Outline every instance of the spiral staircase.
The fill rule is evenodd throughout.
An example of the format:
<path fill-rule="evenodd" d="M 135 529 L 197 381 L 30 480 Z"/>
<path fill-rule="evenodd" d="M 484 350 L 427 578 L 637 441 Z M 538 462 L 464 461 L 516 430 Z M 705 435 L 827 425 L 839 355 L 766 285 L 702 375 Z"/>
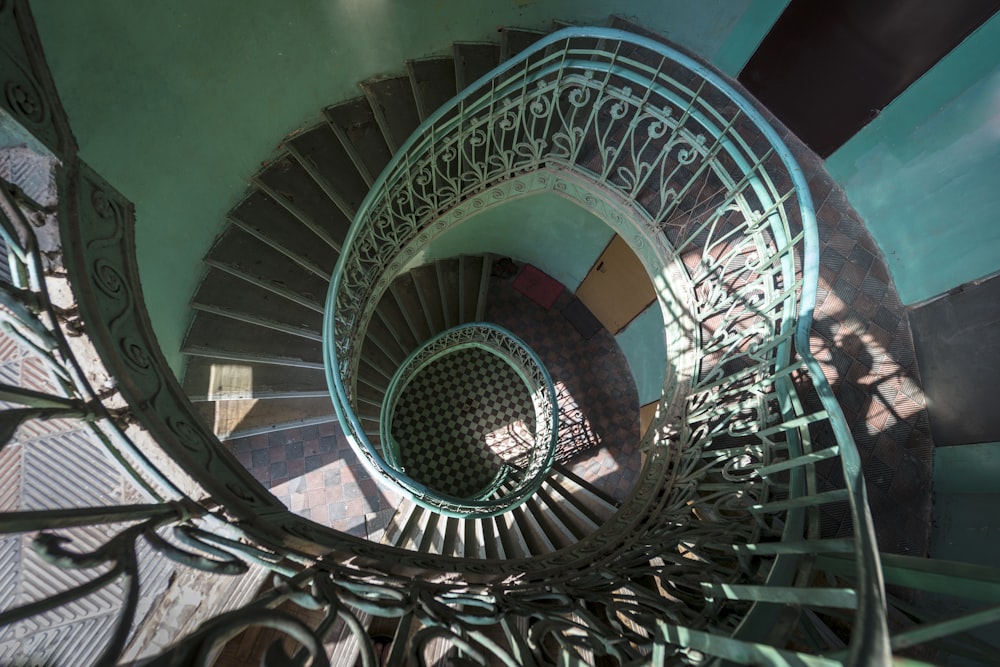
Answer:
<path fill-rule="evenodd" d="M 60 573 L 61 592 L 29 580 L 26 592 L 3 583 L 0 648 L 41 645 L 20 640 L 58 612 L 72 632 L 60 654 L 99 664 L 239 664 L 248 660 L 321 664 L 885 664 L 896 651 L 982 626 L 996 617 L 995 609 L 938 621 L 894 599 L 891 636 L 883 579 L 929 592 L 958 586 L 970 599 L 991 589 L 991 572 L 878 554 L 857 453 L 845 420 L 808 342 L 817 281 L 817 237 L 809 190 L 791 153 L 759 110 L 710 67 L 615 18 L 609 28 L 563 28 L 552 34 L 504 28 L 501 44 L 455 43 L 452 56 L 406 62 L 406 75 L 361 82 L 364 96 L 325 108 L 323 123 L 288 136 L 278 156 L 263 166 L 207 256 L 184 349 L 187 363 L 183 388 L 165 367 L 138 291 L 129 202 L 80 161 L 23 1 L 0 2 L 5 30 L 16 25 L 20 50 L 5 46 L 4 124 L 27 136 L 32 170 L 43 159 L 52 200 L 32 195 L 16 169 L 2 189 L 3 237 L 13 271 L 2 282 L 4 336 L 50 369 L 46 384 L 2 385 L 4 446 L 24 448 L 17 429 L 49 422 L 73 425 L 122 475 L 121 492 L 52 508 L 3 500 L 3 554 Z M 655 415 L 642 437 L 643 471 L 635 487 L 620 506 L 560 466 L 551 382 L 537 358 L 516 336 L 484 322 L 492 257 L 480 251 L 423 264 L 420 254 L 437 236 L 509 201 L 544 192 L 566 198 L 599 218 L 631 246 L 655 287 L 668 363 Z M 431 480 L 407 455 L 419 442 L 395 428 L 415 379 L 457 352 L 484 355 L 512 372 L 533 410 L 520 458 L 495 461 L 497 474 L 460 492 Z M 353 537 L 291 513 L 239 464 L 218 438 L 335 422 L 374 477 L 406 498 L 378 541 Z M 96 592 L 122 602 L 100 625 L 73 624 Z M 72 493 L 73 465 L 55 456 L 49 481 L 52 497 Z M 842 505 L 851 517 L 846 534 L 823 530 L 820 509 Z M 439 459 L 459 458 L 441 442 L 429 446 Z M 474 400 L 459 407 L 473 415 L 483 408 Z"/>

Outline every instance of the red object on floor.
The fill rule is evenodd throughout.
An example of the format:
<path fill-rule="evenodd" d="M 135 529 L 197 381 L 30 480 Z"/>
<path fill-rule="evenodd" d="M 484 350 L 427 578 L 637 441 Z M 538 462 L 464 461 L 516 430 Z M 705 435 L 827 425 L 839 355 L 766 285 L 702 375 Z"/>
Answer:
<path fill-rule="evenodd" d="M 546 309 L 550 309 L 564 289 L 563 285 L 534 266 L 526 264 L 518 276 L 514 280 L 512 285 L 514 289 L 523 294 Z"/>

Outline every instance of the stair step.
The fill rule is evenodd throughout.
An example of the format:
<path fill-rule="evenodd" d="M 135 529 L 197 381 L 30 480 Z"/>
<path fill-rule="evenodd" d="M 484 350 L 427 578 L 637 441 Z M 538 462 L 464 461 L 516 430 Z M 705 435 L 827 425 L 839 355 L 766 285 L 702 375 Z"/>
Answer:
<path fill-rule="evenodd" d="M 495 256 L 491 254 L 483 255 L 483 263 L 481 269 L 480 282 L 478 292 L 476 299 L 476 306 L 475 321 L 481 321 L 485 320 L 492 268 Z"/>
<path fill-rule="evenodd" d="M 207 427 L 212 428 L 219 438 L 223 440 L 274 432 L 286 429 L 337 421 L 330 397 L 318 397 L 316 398 L 296 398 L 261 401 L 256 400 L 207 402 L 193 404 L 196 410 L 202 418 Z"/>
<path fill-rule="evenodd" d="M 492 42 L 454 42 L 453 47 L 453 54 L 455 66 L 456 87 L 458 91 L 463 90 L 498 65 L 501 59 L 501 52 L 500 45 Z"/>
<path fill-rule="evenodd" d="M 456 76 L 454 59 L 450 57 L 435 57 L 422 59 L 405 61 L 415 99 L 418 115 L 421 122 L 432 114 L 446 102 L 456 95 Z"/>
<path fill-rule="evenodd" d="M 428 264 L 413 269 L 410 273 L 417 288 L 416 293 L 431 337 L 445 330 L 445 321 L 441 299 L 441 288 L 438 283 L 436 270 L 433 264 Z"/>
<path fill-rule="evenodd" d="M 446 517 L 438 513 L 425 510 L 428 515 L 423 534 L 418 550 L 423 553 L 436 554 L 441 554 L 444 546 L 446 526 Z"/>
<path fill-rule="evenodd" d="M 393 331 L 385 323 L 377 308 L 375 313 L 371 319 L 367 328 L 362 354 L 365 355 L 369 346 L 378 349 L 391 362 L 394 369 L 398 367 L 404 360 L 409 351 L 399 344 Z"/>
<path fill-rule="evenodd" d="M 417 506 L 414 502 L 408 499 L 403 498 L 395 513 L 385 528 L 381 542 L 387 545 L 398 546 L 408 524 Z"/>
<path fill-rule="evenodd" d="M 455 555 L 460 557 L 475 558 L 487 558 L 486 541 L 486 536 L 484 532 L 484 524 L 486 520 L 482 519 L 466 520 L 462 527 L 464 540 L 462 538 L 462 553 L 456 553 Z"/>
<path fill-rule="evenodd" d="M 555 551 L 557 547 L 538 520 L 532 508 L 527 506 L 532 502 L 531 501 L 507 513 L 513 516 L 519 529 L 520 534 L 529 549 L 527 555 L 536 555 Z"/>
<path fill-rule="evenodd" d="M 209 356 L 236 361 L 244 361 L 323 369 L 322 343 L 228 318 L 202 311 L 197 311 L 185 338 L 182 353 L 199 356 Z"/>
<path fill-rule="evenodd" d="M 310 175 L 314 181 L 337 206 L 347 219 L 351 221 L 368 192 L 369 187 L 362 175 L 354 165 L 348 152 L 329 123 L 324 122 L 288 140 L 286 145 L 290 152 Z"/>
<path fill-rule="evenodd" d="M 395 296 L 391 290 L 387 290 L 378 304 L 372 321 L 375 325 L 374 334 L 388 347 L 392 344 L 401 352 L 404 359 L 419 344 L 408 323 L 407 316 L 399 305 Z"/>
<path fill-rule="evenodd" d="M 326 279 L 331 275 L 339 254 L 325 244 L 308 228 L 303 225 L 278 202 L 259 189 L 253 189 L 248 196 L 227 215 L 231 223 L 240 226 L 243 230 L 275 248 L 304 268 Z"/>
<path fill-rule="evenodd" d="M 511 559 L 522 558 L 530 556 L 532 551 L 525 539 L 519 523 L 515 518 L 516 511 L 507 512 L 492 518 L 498 539 L 498 546 L 502 545 L 503 554 L 501 558 Z"/>
<path fill-rule="evenodd" d="M 299 332 L 303 335 L 307 334 L 318 340 L 322 338 L 322 314 L 302 306 L 279 295 L 235 276 L 215 268 L 209 268 L 192 301 L 192 306 L 197 309 L 220 313 L 239 313 L 251 315 L 262 323 L 268 322 L 283 330 Z"/>
<path fill-rule="evenodd" d="M 359 382 L 357 386 L 357 394 L 360 409 L 363 404 L 372 408 L 376 411 L 374 412 L 369 411 L 365 414 L 377 414 L 382 402 L 387 384 L 380 386 L 370 384 L 366 382 Z"/>
<path fill-rule="evenodd" d="M 464 555 L 464 528 L 467 520 L 447 516 L 446 520 L 442 550 L 442 555 L 461 557 Z"/>
<path fill-rule="evenodd" d="M 379 352 L 376 348 L 375 350 L 369 350 L 369 356 L 362 355 L 361 360 L 361 365 L 359 369 L 359 374 L 367 379 L 366 384 L 378 386 L 384 382 L 386 387 L 391 380 L 394 368 L 391 364 L 387 363 L 384 357 L 377 356 Z"/>
<path fill-rule="evenodd" d="M 407 517 L 405 525 L 402 532 L 397 538 L 396 545 L 402 548 L 416 551 L 421 543 L 429 517 L 431 513 L 421 506 L 415 504 Z"/>
<path fill-rule="evenodd" d="M 484 552 L 486 553 L 486 557 L 492 559 L 506 559 L 506 549 L 504 548 L 497 523 L 496 517 L 486 517 L 479 520 L 479 527 L 483 535 Z"/>
<path fill-rule="evenodd" d="M 554 549 L 564 548 L 576 543 L 583 536 L 590 533 L 586 532 L 581 533 L 563 519 L 563 513 L 555 511 L 559 509 L 557 505 L 550 504 L 546 495 L 537 493 L 522 505 L 523 511 L 531 517 Z"/>
<path fill-rule="evenodd" d="M 460 295 L 459 260 L 455 259 L 439 260 L 435 262 L 436 275 L 440 293 L 441 305 L 444 318 L 444 328 L 451 328 L 461 324 L 459 299 Z"/>
<path fill-rule="evenodd" d="M 386 377 L 387 381 L 391 379 L 402 360 L 389 355 L 384 350 L 383 346 L 376 341 L 376 335 L 369 330 L 368 334 L 364 340 L 362 347 L 361 359 L 373 366 L 376 370 Z M 391 347 L 390 352 L 395 352 Z"/>
<path fill-rule="evenodd" d="M 237 363 L 203 357 L 188 357 L 184 381 L 184 390 L 192 401 L 218 401 L 229 400 L 295 398 L 315 398 L 329 395 L 325 374 L 320 370 L 245 362 Z"/>
<path fill-rule="evenodd" d="M 361 176 L 370 187 L 391 159 L 392 153 L 387 144 L 370 105 L 365 97 L 359 97 L 325 108 L 324 113 L 336 135 L 353 161 Z"/>
<path fill-rule="evenodd" d="M 197 311 L 209 313 L 238 322 L 266 328 L 286 334 L 296 336 L 314 341 L 322 341 L 322 335 L 318 332 L 303 328 L 289 326 L 283 323 L 264 318 L 252 313 L 236 311 L 230 309 L 193 303 L 191 307 Z"/>
<path fill-rule="evenodd" d="M 359 83 L 373 110 L 375 119 L 382 132 L 391 154 L 395 154 L 417 127 L 420 122 L 412 87 L 407 76 L 397 76 L 367 80 Z"/>
<path fill-rule="evenodd" d="M 547 488 L 556 493 L 586 515 L 590 520 L 599 525 L 605 522 L 618 511 L 619 503 L 613 498 L 591 484 L 582 479 L 561 465 L 555 463 L 547 479 Z"/>
<path fill-rule="evenodd" d="M 418 345 L 428 340 L 431 334 L 427 324 L 417 287 L 411 274 L 404 274 L 393 282 L 389 290 L 406 322 L 411 335 Z"/>
<path fill-rule="evenodd" d="M 306 169 L 292 155 L 285 155 L 271 164 L 253 178 L 254 183 L 262 190 L 281 204 L 290 213 L 332 248 L 339 251 L 350 227 L 351 220 L 313 179 Z"/>
<path fill-rule="evenodd" d="M 506 27 L 502 29 L 501 38 L 501 61 L 506 61 L 520 53 L 548 34 L 543 31 Z M 543 57 L 540 52 L 537 57 Z"/>
<path fill-rule="evenodd" d="M 276 293 L 318 312 L 322 313 L 328 285 L 327 281 L 301 267 L 270 246 L 235 226 L 229 226 L 215 244 L 206 258 L 205 263 Z"/>

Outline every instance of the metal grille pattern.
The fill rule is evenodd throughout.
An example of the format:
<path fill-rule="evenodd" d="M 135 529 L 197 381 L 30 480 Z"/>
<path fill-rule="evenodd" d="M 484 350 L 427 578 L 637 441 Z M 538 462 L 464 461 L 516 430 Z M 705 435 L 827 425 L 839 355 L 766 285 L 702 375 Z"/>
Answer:
<path fill-rule="evenodd" d="M 671 362 L 657 416 L 645 439 L 646 465 L 636 490 L 616 515 L 590 536 L 561 551 L 518 561 L 433 557 L 362 542 L 290 516 L 242 474 L 213 437 L 198 428 L 151 348 L 141 318 L 141 296 L 129 282 L 128 204 L 81 164 L 39 49 L 26 1 L 0 0 L 0 25 L 13 39 L 0 41 L 1 109 L 64 164 L 57 176 L 59 225 L 51 209 L 0 181 L 0 231 L 15 270 L 0 285 L 0 326 L 48 367 L 50 384 L 28 386 L 0 364 L 0 475 L 1 567 L 23 573 L 34 590 L 23 600 L 16 580 L 0 576 L 0 629 L 33 628 L 24 652 L 51 645 L 52 659 L 98 656 L 99 665 L 118 662 L 136 616 L 156 603 L 145 552 L 210 573 L 219 583 L 257 563 L 277 573 L 273 588 L 245 607 L 210 619 L 150 664 L 209 664 L 217 647 L 247 626 L 260 625 L 286 633 L 297 645 L 296 663 L 327 664 L 324 641 L 333 641 L 344 660 L 377 664 L 368 623 L 391 618 L 396 632 L 385 661 L 395 665 L 443 655 L 473 664 L 699 664 L 716 657 L 739 664 L 782 663 L 814 665 L 884 663 L 890 658 L 880 563 L 873 541 L 858 458 L 835 400 L 808 348 L 808 334 L 816 287 L 816 232 L 804 179 L 780 140 L 750 104 L 704 66 L 657 43 L 614 30 L 572 29 L 549 36 L 482 79 L 420 126 L 375 184 L 343 249 L 327 308 L 327 369 L 341 421 L 359 445 L 366 444 L 351 407 L 360 343 L 378 298 L 414 254 L 435 235 L 480 210 L 538 191 L 557 192 L 594 212 L 631 244 L 656 285 Z M 136 487 L 113 495 L 112 480 L 92 459 L 70 458 L 51 469 L 63 475 L 71 462 L 95 479 L 99 501 L 73 508 L 33 487 L 14 433 L 76 446 L 58 433 L 87 431 Z M 953 585 L 969 598 L 988 599 L 998 577 L 991 571 L 882 556 L 894 581 L 940 592 Z M 896 649 L 981 627 L 998 616 L 995 607 L 950 620 L 922 622 L 891 637 Z M 834 540 L 819 532 L 819 507 L 849 500 L 855 533 Z M 820 614 L 851 635 L 838 652 L 787 639 L 796 627 L 830 633 Z M 103 636 L 86 618 L 86 603 L 102 612 L 110 605 L 89 597 L 110 592 L 121 609 Z M 820 493 L 813 469 L 821 461 L 840 463 L 845 485 Z M 81 621 L 58 637 L 41 626 L 59 616 Z M 805 412 L 798 392 L 818 393 L 822 410 Z M 836 443 L 813 439 L 819 425 L 833 430 Z M 792 376 L 807 369 L 813 384 L 792 385 Z M 308 625 L 285 607 L 310 610 Z M 21 507 L 22 489 L 41 509 Z M 85 582 L 70 581 L 67 571 L 87 574 Z M 267 661 L 281 662 L 277 643 Z M 58 421 L 74 429 L 47 430 Z"/>

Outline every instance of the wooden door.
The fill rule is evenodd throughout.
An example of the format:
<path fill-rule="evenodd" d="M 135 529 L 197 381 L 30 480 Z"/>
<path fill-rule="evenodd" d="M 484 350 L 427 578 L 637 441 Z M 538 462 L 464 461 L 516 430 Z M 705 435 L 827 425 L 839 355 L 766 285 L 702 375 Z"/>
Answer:
<path fill-rule="evenodd" d="M 616 334 L 652 303 L 656 297 L 652 283 L 640 261 L 622 238 L 616 234 L 576 291 L 576 295 L 610 333 Z"/>

